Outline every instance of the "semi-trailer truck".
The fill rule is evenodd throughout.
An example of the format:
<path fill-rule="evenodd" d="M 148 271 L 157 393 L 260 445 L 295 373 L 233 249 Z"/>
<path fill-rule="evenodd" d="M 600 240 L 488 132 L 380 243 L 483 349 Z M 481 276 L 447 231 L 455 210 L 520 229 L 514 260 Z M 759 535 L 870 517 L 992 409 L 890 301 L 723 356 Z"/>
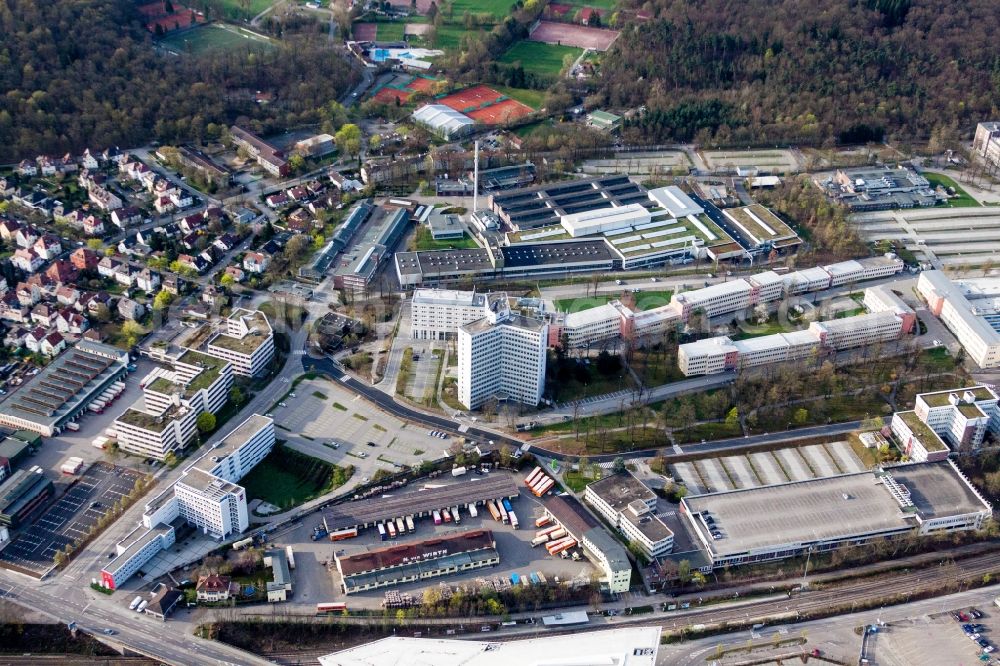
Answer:
<path fill-rule="evenodd" d="M 542 536 L 538 536 L 531 540 L 532 547 L 536 547 L 544 543 L 548 542 L 549 538 L 547 534 Z"/>
<path fill-rule="evenodd" d="M 434 524 L 439 526 L 442 522 L 441 514 L 437 509 L 432 512 Z"/>
<path fill-rule="evenodd" d="M 508 514 L 510 523 L 513 529 L 518 529 L 519 523 L 515 512 L 511 511 Z"/>
<path fill-rule="evenodd" d="M 397 537 L 395 527 L 391 519 L 386 522 L 386 526 L 388 533 L 390 539 L 395 539 Z"/>
<path fill-rule="evenodd" d="M 442 509 L 441 511 L 442 517 L 445 523 L 449 523 L 453 520 L 448 509 Z"/>
<path fill-rule="evenodd" d="M 470 503 L 466 506 L 468 506 L 469 515 L 473 518 L 475 518 L 478 516 L 478 512 L 476 507 L 474 503 Z"/>
<path fill-rule="evenodd" d="M 451 514 L 456 524 L 461 523 L 461 518 L 459 512 L 459 506 L 454 506 L 451 510 Z"/>
<path fill-rule="evenodd" d="M 378 529 L 381 541 L 387 540 L 387 533 L 385 527 L 382 523 L 378 523 Z"/>
<path fill-rule="evenodd" d="M 504 508 L 508 513 L 512 511 L 512 506 L 508 498 L 503 498 L 502 500 L 502 504 Z"/>
<path fill-rule="evenodd" d="M 487 507 L 494 520 L 501 523 L 501 515 L 495 503 L 492 499 L 487 502 Z"/>
<path fill-rule="evenodd" d="M 536 528 L 542 527 L 548 524 L 551 520 L 548 515 L 543 515 L 535 520 L 535 524 Z"/>
<path fill-rule="evenodd" d="M 414 533 L 415 529 L 414 521 L 412 516 L 406 516 L 405 520 L 407 527 L 409 533 Z"/>
<path fill-rule="evenodd" d="M 528 475 L 525 479 L 525 485 L 530 486 L 533 482 L 542 472 L 541 467 L 536 466 Z"/>
<path fill-rule="evenodd" d="M 507 524 L 509 521 L 508 513 L 500 502 L 497 507 L 500 514 L 502 523 Z"/>
<path fill-rule="evenodd" d="M 400 536 L 406 533 L 406 529 L 405 522 L 402 517 L 395 518 L 397 532 Z"/>

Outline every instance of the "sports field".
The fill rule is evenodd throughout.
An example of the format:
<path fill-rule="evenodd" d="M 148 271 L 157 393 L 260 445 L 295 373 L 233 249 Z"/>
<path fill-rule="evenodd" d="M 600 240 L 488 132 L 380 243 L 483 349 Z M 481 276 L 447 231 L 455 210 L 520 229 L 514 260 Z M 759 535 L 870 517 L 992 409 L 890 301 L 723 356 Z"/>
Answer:
<path fill-rule="evenodd" d="M 492 124 L 505 123 L 515 120 L 531 113 L 534 109 L 514 99 L 503 99 L 505 95 L 487 86 L 477 85 L 451 94 L 437 100 L 437 102 L 467 115 L 477 121 Z"/>
<path fill-rule="evenodd" d="M 564 58 L 569 54 L 574 60 L 582 53 L 582 49 L 570 46 L 563 46 L 535 41 L 522 41 L 514 44 L 500 59 L 499 63 L 513 64 L 519 62 L 525 71 L 545 75 L 557 75 L 562 71 L 564 64 Z"/>
<path fill-rule="evenodd" d="M 234 27 L 227 27 L 217 24 L 208 24 L 179 33 L 169 35 L 160 41 L 161 45 L 175 52 L 184 54 L 199 55 L 214 51 L 252 47 L 267 48 L 271 47 L 270 41 Z"/>
<path fill-rule="evenodd" d="M 499 19 L 506 17 L 509 13 L 512 2 L 509 0 L 453 0 L 453 4 L 452 2 L 454 21 L 461 21 L 463 16 L 467 12 L 472 15 L 490 15 Z"/>
<path fill-rule="evenodd" d="M 222 14 L 225 18 L 242 20 L 246 18 L 252 18 L 274 4 L 276 0 L 250 0 L 249 7 L 249 12 L 245 11 L 240 0 L 210 0 L 208 4 L 216 7 Z"/>
<path fill-rule="evenodd" d="M 558 45 L 568 45 L 601 51 L 606 51 L 618 36 L 617 31 L 572 24 L 547 21 L 540 21 L 528 37 L 532 41 Z"/>
<path fill-rule="evenodd" d="M 388 23 L 377 23 L 377 40 L 382 42 L 395 41 L 404 41 L 405 23 L 399 22 L 390 22 Z"/>

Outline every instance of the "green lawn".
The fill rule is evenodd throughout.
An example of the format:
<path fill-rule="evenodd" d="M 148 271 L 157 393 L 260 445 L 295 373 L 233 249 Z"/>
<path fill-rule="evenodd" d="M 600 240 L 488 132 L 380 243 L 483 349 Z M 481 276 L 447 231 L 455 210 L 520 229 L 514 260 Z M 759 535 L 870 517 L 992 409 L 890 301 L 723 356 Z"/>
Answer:
<path fill-rule="evenodd" d="M 542 108 L 545 95 L 545 91 L 526 89 L 512 88 L 500 86 L 490 86 L 494 89 L 515 100 L 527 105 L 536 111 Z"/>
<path fill-rule="evenodd" d="M 240 20 L 253 17 L 274 4 L 276 0 L 250 0 L 249 7 L 249 14 L 244 10 L 241 0 L 209 0 L 208 4 L 213 6 L 226 18 Z"/>
<path fill-rule="evenodd" d="M 569 4 L 575 7 L 590 7 L 605 10 L 614 10 L 618 4 L 616 0 L 568 0 L 566 4 Z M 603 18 L 610 18 L 610 16 L 602 17 Z"/>
<path fill-rule="evenodd" d="M 462 249 L 474 249 L 479 247 L 478 243 L 465 232 L 461 239 L 434 240 L 429 228 L 421 226 L 418 227 L 414 238 L 413 247 L 416 250 Z"/>
<path fill-rule="evenodd" d="M 499 19 L 505 18 L 509 14 L 511 5 L 514 4 L 509 0 L 453 0 L 452 4 L 453 14 L 452 20 L 457 21 L 462 21 L 465 13 L 467 12 L 472 15 L 490 15 Z"/>
<path fill-rule="evenodd" d="M 555 45 L 529 41 L 521 41 L 516 43 L 499 59 L 500 63 L 512 64 L 520 62 L 525 71 L 543 75 L 557 75 L 562 71 L 564 64 L 564 58 L 568 55 L 575 59 L 584 51 L 575 47 Z"/>
<path fill-rule="evenodd" d="M 377 41 L 400 41 L 404 40 L 405 23 L 398 22 L 377 23 Z"/>
<path fill-rule="evenodd" d="M 617 293 L 603 294 L 593 297 L 559 299 L 555 301 L 556 308 L 561 311 L 573 313 L 605 304 L 613 300 L 620 299 L 621 295 Z M 634 295 L 636 308 L 641 311 L 652 309 L 669 303 L 672 296 L 672 291 L 666 290 L 659 290 L 655 291 L 644 291 Z"/>
<path fill-rule="evenodd" d="M 344 468 L 301 453 L 278 443 L 273 451 L 243 478 L 240 483 L 246 490 L 248 499 L 260 499 L 286 510 L 314 498 L 329 492 L 347 481 L 353 473 L 353 467 Z"/>
<path fill-rule="evenodd" d="M 216 24 L 202 26 L 179 34 L 168 36 L 161 41 L 162 45 L 179 53 L 186 53 L 194 55 L 201 55 L 209 52 L 256 46 L 262 48 L 271 47 L 270 43 L 262 39 L 253 37 L 244 32 L 237 32 L 236 28 L 228 29 Z"/>
<path fill-rule="evenodd" d="M 958 195 L 958 197 L 948 199 L 947 207 L 979 207 L 982 205 L 970 196 L 951 178 L 945 175 L 930 173 L 923 173 L 932 186 L 936 187 L 940 185 L 945 188 L 952 188 Z"/>
<path fill-rule="evenodd" d="M 478 33 L 480 29 L 466 30 L 462 25 L 448 24 L 443 24 L 436 29 L 434 43 L 434 48 L 446 50 L 456 50 L 460 48 L 461 41 L 463 37 L 470 34 L 474 35 Z"/>

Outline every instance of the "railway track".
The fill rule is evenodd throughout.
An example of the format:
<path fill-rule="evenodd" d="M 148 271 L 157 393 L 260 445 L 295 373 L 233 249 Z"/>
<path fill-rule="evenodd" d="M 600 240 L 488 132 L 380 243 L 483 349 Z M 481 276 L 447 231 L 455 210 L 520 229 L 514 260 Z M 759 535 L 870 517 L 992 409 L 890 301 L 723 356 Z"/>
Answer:
<path fill-rule="evenodd" d="M 696 625 L 720 626 L 758 622 L 814 618 L 828 615 L 831 608 L 843 608 L 849 604 L 863 607 L 884 600 L 890 604 L 941 589 L 942 585 L 964 581 L 980 580 L 986 574 L 1000 575 L 1000 553 L 986 553 L 906 571 L 874 575 L 856 581 L 838 582 L 795 593 L 788 598 L 764 600 L 735 607 L 716 606 L 672 612 L 651 618 L 634 618 L 619 616 L 603 624 L 590 624 L 587 628 L 593 630 L 629 626 L 650 626 L 668 630 L 678 630 Z M 318 664 L 318 657 L 336 650 L 329 648 L 269 652 L 261 655 L 285 665 Z M 542 636 L 563 635 L 580 631 L 579 627 L 574 629 L 548 630 L 488 635 L 489 640 L 514 640 Z M 411 621 L 416 625 L 444 625 L 455 627 L 456 618 L 428 618 Z M 353 624 L 383 623 L 384 617 L 356 617 L 342 618 Z M 470 618 L 469 625 L 474 629 L 491 620 Z M 477 631 L 469 631 L 463 637 L 484 636 Z"/>

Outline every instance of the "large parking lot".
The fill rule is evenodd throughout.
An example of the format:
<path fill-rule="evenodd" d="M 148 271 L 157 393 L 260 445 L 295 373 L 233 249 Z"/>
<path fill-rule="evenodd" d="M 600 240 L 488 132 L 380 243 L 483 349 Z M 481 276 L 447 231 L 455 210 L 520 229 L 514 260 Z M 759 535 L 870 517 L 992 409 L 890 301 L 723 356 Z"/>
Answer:
<path fill-rule="evenodd" d="M 971 608 L 963 607 L 899 622 L 893 622 L 873 637 L 869 654 L 872 663 L 881 666 L 912 666 L 918 664 L 933 664 L 943 666 L 957 666 L 981 663 L 1000 664 L 1000 655 L 996 649 L 990 653 L 989 661 L 982 660 L 983 650 L 963 629 L 964 622 L 955 620 L 951 614 L 961 612 L 970 617 Z M 969 622 L 983 626 L 977 630 L 980 639 L 995 647 L 1000 641 L 1000 614 L 995 606 L 977 606 L 983 617 L 976 619 L 969 617 Z"/>
<path fill-rule="evenodd" d="M 549 556 L 544 547 L 531 548 L 530 540 L 535 536 L 534 520 L 543 513 L 539 500 L 522 490 L 520 497 L 512 502 L 521 520 L 521 528 L 515 531 L 511 526 L 494 521 L 485 507 L 479 507 L 477 518 L 472 518 L 464 506 L 460 508 L 461 524 L 445 523 L 436 526 L 428 516 L 415 519 L 415 532 L 404 537 L 382 542 L 376 529 L 364 529 L 355 539 L 333 542 L 323 539 L 313 543 L 309 537 L 315 524 L 319 522 L 319 514 L 312 515 L 294 529 L 271 536 L 278 545 L 291 545 L 295 551 L 296 565 L 293 604 L 314 605 L 320 602 L 345 601 L 353 608 L 380 608 L 387 590 L 395 590 L 412 593 L 441 584 L 454 586 L 479 579 L 501 579 L 508 582 L 512 573 L 527 575 L 541 571 L 549 581 L 565 581 L 580 577 L 588 580 L 597 570 L 581 555 L 580 561 Z M 421 582 L 346 595 L 340 589 L 340 581 L 335 566 L 329 571 L 323 563 L 332 563 L 334 550 L 341 550 L 349 554 L 363 552 L 473 529 L 491 529 L 501 558 L 499 566 L 431 579 Z"/>
<path fill-rule="evenodd" d="M 75 541 L 86 538 L 90 530 L 96 528 L 101 517 L 109 512 L 116 503 L 130 493 L 141 476 L 139 472 L 112 465 L 105 462 L 97 462 L 90 466 L 78 480 L 73 484 L 32 523 L 19 529 L 15 538 L 0 554 L 0 566 L 20 571 L 40 578 L 52 568 L 55 553 Z"/>
<path fill-rule="evenodd" d="M 286 439 L 291 448 L 338 465 L 353 465 L 357 470 L 351 481 L 358 483 L 372 476 L 378 468 L 396 472 L 397 465 L 417 466 L 421 461 L 442 458 L 454 440 L 432 436 L 428 429 L 402 421 L 381 411 L 337 382 L 320 379 L 302 381 L 296 388 L 294 399 L 290 395 L 285 401 L 286 407 L 276 407 L 273 412 L 279 439 Z"/>
<path fill-rule="evenodd" d="M 854 472 L 864 471 L 865 467 L 846 441 L 781 449 L 774 451 L 753 453 L 746 455 L 703 459 L 674 465 L 674 476 L 679 480 L 695 495 L 819 478 Z"/>

